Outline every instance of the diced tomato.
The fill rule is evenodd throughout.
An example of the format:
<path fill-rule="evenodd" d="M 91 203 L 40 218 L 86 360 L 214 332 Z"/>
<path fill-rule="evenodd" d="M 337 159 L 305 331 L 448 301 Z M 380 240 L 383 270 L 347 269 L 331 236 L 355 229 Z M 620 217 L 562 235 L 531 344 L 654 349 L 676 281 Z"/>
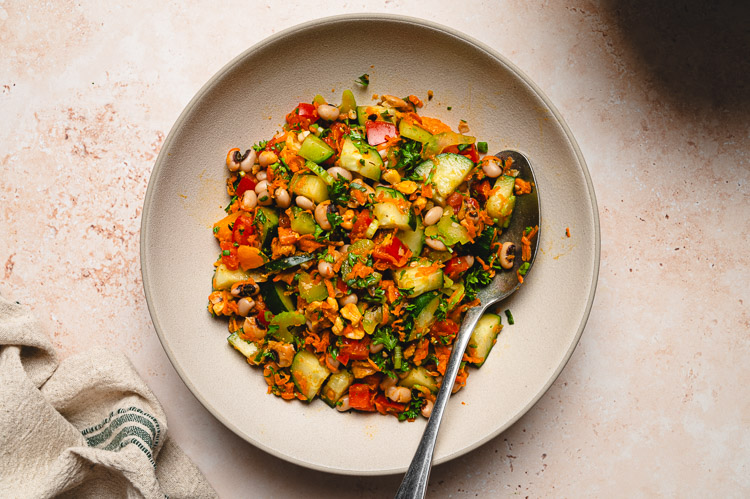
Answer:
<path fill-rule="evenodd" d="M 368 358 L 369 354 L 369 345 L 370 341 L 369 337 L 366 337 L 361 340 L 354 340 L 347 338 L 342 339 L 342 344 L 339 348 L 339 356 L 344 355 L 353 360 L 364 360 Z"/>
<path fill-rule="evenodd" d="M 349 386 L 349 403 L 352 408 L 358 410 L 372 412 L 376 410 L 372 400 L 372 390 L 365 384 L 357 383 Z"/>
<path fill-rule="evenodd" d="M 475 162 L 479 160 L 478 152 L 475 145 L 473 143 L 472 145 L 462 150 L 460 150 L 458 146 L 455 145 L 444 148 L 442 152 L 445 153 L 452 153 L 456 154 L 463 155 Z"/>
<path fill-rule="evenodd" d="M 233 227 L 233 241 L 240 245 L 248 245 L 249 243 L 248 239 L 250 235 L 254 234 L 255 228 L 252 217 L 241 215 L 235 221 Z"/>
<path fill-rule="evenodd" d="M 263 326 L 268 327 L 270 323 L 270 319 L 272 319 L 272 315 L 271 312 L 263 308 L 259 308 L 256 313 L 256 317 L 257 321 L 263 325 Z M 270 315 L 267 319 L 266 314 Z"/>
<path fill-rule="evenodd" d="M 253 190 L 256 186 L 256 182 L 249 177 L 251 176 L 246 175 L 240 180 L 234 194 L 239 198 L 243 198 L 242 197 L 245 191 L 249 190 Z"/>
<path fill-rule="evenodd" d="M 406 404 L 394 402 L 386 398 L 383 394 L 380 394 L 375 397 L 374 404 L 378 412 L 382 414 L 392 414 L 396 415 L 402 412 L 406 409 Z"/>
<path fill-rule="evenodd" d="M 336 286 L 337 290 L 338 290 L 345 294 L 349 294 L 349 289 L 343 279 L 337 279 L 336 282 Z"/>
<path fill-rule="evenodd" d="M 479 159 L 479 155 L 475 144 L 473 144 L 469 147 L 464 149 L 463 151 L 459 151 L 459 154 L 463 155 L 470 159 L 474 162 L 477 162 Z"/>
<path fill-rule="evenodd" d="M 340 353 L 337 356 L 336 360 L 342 364 L 347 366 L 350 359 L 348 354 L 344 354 Z"/>
<path fill-rule="evenodd" d="M 312 119 L 314 122 L 318 117 L 316 109 L 313 104 L 303 103 L 299 103 L 298 108 L 298 115 L 301 117 L 307 117 Z"/>
<path fill-rule="evenodd" d="M 222 251 L 221 259 L 228 269 L 232 270 L 236 270 L 238 268 L 239 262 L 237 254 L 237 249 L 232 242 L 226 241 L 220 242 L 220 247 Z"/>
<path fill-rule="evenodd" d="M 350 233 L 350 239 L 354 240 L 363 238 L 368 228 L 372 221 L 369 210 L 363 210 L 358 216 L 354 224 Z"/>
<path fill-rule="evenodd" d="M 461 257 L 454 257 L 448 261 L 444 269 L 445 274 L 452 280 L 456 280 L 462 273 L 469 269 L 468 258 L 465 256 Z"/>
<path fill-rule="evenodd" d="M 308 129 L 310 125 L 318 119 L 317 111 L 314 105 L 305 103 L 300 103 L 293 111 L 286 115 L 286 121 L 292 130 L 303 130 Z"/>
<path fill-rule="evenodd" d="M 375 146 L 386 142 L 388 138 L 394 138 L 398 136 L 397 128 L 394 124 L 382 121 L 366 121 L 366 131 L 368 143 L 372 146 Z"/>
<path fill-rule="evenodd" d="M 459 210 L 463 202 L 463 197 L 460 193 L 455 192 L 448 196 L 446 203 L 452 207 L 455 213 Z"/>

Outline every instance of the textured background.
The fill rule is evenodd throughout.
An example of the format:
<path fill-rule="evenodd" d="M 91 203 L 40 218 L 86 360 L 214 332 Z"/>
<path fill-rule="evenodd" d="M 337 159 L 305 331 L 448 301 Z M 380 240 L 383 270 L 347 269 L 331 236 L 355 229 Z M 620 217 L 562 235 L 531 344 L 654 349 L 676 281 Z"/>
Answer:
<path fill-rule="evenodd" d="M 416 2 L 133 2 L 127 7 L 110 6 L 108 2 L 32 2 L 0 0 L 0 292 L 33 306 L 64 356 L 98 344 L 125 351 L 165 406 L 171 433 L 222 495 L 388 497 L 396 489 L 401 477 L 358 478 L 328 475 L 299 468 L 261 452 L 226 430 L 192 397 L 167 360 L 151 324 L 142 290 L 138 250 L 141 206 L 154 160 L 170 127 L 194 93 L 231 58 L 272 33 L 320 16 L 368 11 L 406 14 L 438 22 L 472 35 L 505 55 L 539 84 L 566 118 L 587 160 L 598 198 L 602 233 L 602 258 L 598 292 L 588 325 L 565 371 L 539 403 L 509 430 L 476 451 L 433 470 L 430 497 L 519 496 L 746 496 L 750 494 L 750 394 L 748 389 L 750 342 L 750 185 L 750 55 L 749 11 L 737 2 L 676 2 L 657 7 L 643 0 L 588 2 L 433 2 L 428 9 Z"/>

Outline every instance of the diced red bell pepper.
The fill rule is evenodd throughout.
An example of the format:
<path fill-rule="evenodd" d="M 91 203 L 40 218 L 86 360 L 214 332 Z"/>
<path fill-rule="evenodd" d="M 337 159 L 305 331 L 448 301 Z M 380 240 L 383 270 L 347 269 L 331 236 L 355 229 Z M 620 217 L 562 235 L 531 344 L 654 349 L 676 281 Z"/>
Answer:
<path fill-rule="evenodd" d="M 490 184 L 489 180 L 485 179 L 478 183 L 474 183 L 471 188 L 472 194 L 478 201 L 479 203 L 483 204 L 487 201 L 490 196 L 490 192 L 492 188 Z"/>
<path fill-rule="evenodd" d="M 233 225 L 233 241 L 240 245 L 249 245 L 249 236 L 255 233 L 255 227 L 253 224 L 253 218 L 248 216 L 240 215 L 235 221 Z"/>
<path fill-rule="evenodd" d="M 352 408 L 363 411 L 373 412 L 376 410 L 372 400 L 372 390 L 365 384 L 357 383 L 349 386 L 349 403 Z"/>
<path fill-rule="evenodd" d="M 394 402 L 386 398 L 383 394 L 380 394 L 375 397 L 374 404 L 378 412 L 382 414 L 392 414 L 396 415 L 402 412 L 406 409 L 406 404 Z"/>
<path fill-rule="evenodd" d="M 222 252 L 221 260 L 228 269 L 233 270 L 238 269 L 239 261 L 237 254 L 237 249 L 232 242 L 224 241 L 219 244 Z"/>
<path fill-rule="evenodd" d="M 337 279 L 336 282 L 336 286 L 337 290 L 338 290 L 345 294 L 349 294 L 349 289 L 347 285 L 344 281 L 343 279 Z"/>
<path fill-rule="evenodd" d="M 452 337 L 456 335 L 458 331 L 459 327 L 457 323 L 450 319 L 446 319 L 434 323 L 431 328 L 431 333 L 436 336 L 443 336 Z"/>
<path fill-rule="evenodd" d="M 399 259 L 409 250 L 397 236 L 393 236 L 390 242 L 385 245 L 380 245 L 375 248 L 373 252 L 373 258 L 380 259 L 391 260 L 387 257 L 391 257 L 395 260 Z"/>
<path fill-rule="evenodd" d="M 376 146 L 385 142 L 390 138 L 394 138 L 399 135 L 395 125 L 394 124 L 382 121 L 366 121 L 366 131 L 368 143 L 372 146 Z"/>
<path fill-rule="evenodd" d="M 246 175 L 240 180 L 235 191 L 235 195 L 239 198 L 243 198 L 242 197 L 245 191 L 249 190 L 253 190 L 256 186 L 256 182 Z"/>
<path fill-rule="evenodd" d="M 342 344 L 339 348 L 339 356 L 344 355 L 353 360 L 364 360 L 368 358 L 369 354 L 369 345 L 370 341 L 369 337 L 366 337 L 361 340 L 354 340 L 347 338 L 342 338 Z"/>
<path fill-rule="evenodd" d="M 301 117 L 306 117 L 311 118 L 314 122 L 317 118 L 317 114 L 315 106 L 313 104 L 303 103 L 299 103 L 298 108 L 298 115 Z"/>
<path fill-rule="evenodd" d="M 446 265 L 444 269 L 445 274 L 452 280 L 456 280 L 462 273 L 469 269 L 468 258 L 469 257 L 464 256 L 460 257 L 454 257 L 449 260 Z"/>

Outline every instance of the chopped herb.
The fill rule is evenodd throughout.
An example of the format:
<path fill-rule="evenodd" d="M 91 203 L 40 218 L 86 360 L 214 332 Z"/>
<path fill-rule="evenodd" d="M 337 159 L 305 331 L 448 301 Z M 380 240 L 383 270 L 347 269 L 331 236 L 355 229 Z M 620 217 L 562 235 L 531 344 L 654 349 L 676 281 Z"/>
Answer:
<path fill-rule="evenodd" d="M 410 179 L 414 170 L 422 161 L 421 152 L 422 144 L 414 140 L 402 138 L 399 147 L 399 159 L 395 168 L 405 170 L 404 176 Z M 420 177 L 418 180 L 422 180 Z"/>
<path fill-rule="evenodd" d="M 474 266 L 466 276 L 464 286 L 465 284 L 465 298 L 467 301 L 471 301 L 475 298 L 478 291 L 488 285 L 492 279 L 490 272 L 485 270 L 480 266 Z"/>
<path fill-rule="evenodd" d="M 478 142 L 477 145 L 477 149 L 479 153 L 483 153 L 483 154 L 488 152 L 488 143 L 486 142 Z"/>
<path fill-rule="evenodd" d="M 451 105 L 450 107 L 449 105 L 447 108 L 448 111 L 451 111 L 452 109 Z"/>
<path fill-rule="evenodd" d="M 343 218 L 339 213 L 335 212 L 331 212 L 327 213 L 327 218 L 332 227 L 331 228 L 330 230 L 332 231 L 339 227 L 343 221 Z"/>
<path fill-rule="evenodd" d="M 339 174 L 337 178 L 332 185 L 328 186 L 329 198 L 334 205 L 346 205 L 349 200 L 349 184 L 344 177 Z"/>
<path fill-rule="evenodd" d="M 279 142 L 275 144 L 274 143 L 274 148 L 279 152 L 284 149 L 285 145 L 286 146 L 285 142 Z"/>
<path fill-rule="evenodd" d="M 217 226 L 213 228 L 213 233 L 215 234 L 219 232 L 219 227 Z"/>
<path fill-rule="evenodd" d="M 377 329 L 372 337 L 372 344 L 376 345 L 379 344 L 383 344 L 386 350 L 393 350 L 396 346 L 398 342 L 398 337 L 392 333 L 392 329 L 388 326 L 384 326 Z"/>
<path fill-rule="evenodd" d="M 423 398 L 419 397 L 413 397 L 407 407 L 403 412 L 399 413 L 398 417 L 399 421 L 409 420 L 413 420 L 417 418 L 420 414 L 421 409 L 427 401 Z"/>
<path fill-rule="evenodd" d="M 448 306 L 449 302 L 445 297 L 441 296 L 439 303 L 438 308 L 435 313 L 435 318 L 439 321 L 445 319 L 448 311 Z"/>
<path fill-rule="evenodd" d="M 514 319 L 512 314 L 510 310 L 506 308 L 505 312 L 508 322 L 509 325 L 514 325 Z"/>
<path fill-rule="evenodd" d="M 256 363 L 260 363 L 264 361 L 265 359 L 270 358 L 270 359 L 275 361 L 275 353 L 271 350 L 262 350 L 258 352 L 259 353 L 255 356 L 254 360 Z"/>
<path fill-rule="evenodd" d="M 527 226 L 524 231 L 524 235 L 528 235 L 533 229 L 532 227 L 528 226 Z"/>
<path fill-rule="evenodd" d="M 334 263 L 335 261 L 334 256 L 329 253 L 324 253 L 322 258 L 320 259 L 322 260 L 329 263 Z"/>
<path fill-rule="evenodd" d="M 228 214 L 231 208 L 231 207 L 235 202 L 238 199 L 236 195 L 230 199 L 230 200 L 229 204 L 225 207 L 224 211 Z"/>
<path fill-rule="evenodd" d="M 362 75 L 355 82 L 362 86 L 366 88 L 369 84 L 369 74 L 366 73 Z"/>
<path fill-rule="evenodd" d="M 260 152 L 264 150 L 266 147 L 268 142 L 266 139 L 265 141 L 261 141 L 258 143 L 252 146 L 253 148 L 256 152 Z"/>
<path fill-rule="evenodd" d="M 223 250 L 222 253 L 223 256 L 229 256 L 231 252 L 229 251 L 231 250 Z"/>
<path fill-rule="evenodd" d="M 459 144 L 457 147 L 459 151 L 463 151 L 470 147 L 472 145 L 468 144 Z"/>
<path fill-rule="evenodd" d="M 235 242 L 234 244 L 233 242 L 233 246 L 235 247 L 239 247 L 239 244 Z"/>
<path fill-rule="evenodd" d="M 525 276 L 527 272 L 530 267 L 530 263 L 528 262 L 524 262 L 520 267 L 518 271 L 518 272 L 521 276 Z"/>

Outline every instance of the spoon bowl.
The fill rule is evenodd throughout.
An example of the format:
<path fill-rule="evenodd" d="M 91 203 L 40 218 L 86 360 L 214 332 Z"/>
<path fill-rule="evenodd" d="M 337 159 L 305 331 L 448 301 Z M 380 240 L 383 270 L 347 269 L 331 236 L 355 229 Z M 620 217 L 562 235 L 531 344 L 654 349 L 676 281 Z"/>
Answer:
<path fill-rule="evenodd" d="M 530 162 L 526 156 L 519 152 L 511 150 L 506 150 L 494 155 L 500 159 L 513 158 L 513 169 L 518 170 L 517 177 L 533 184 L 532 192 L 516 197 L 516 202 L 508 229 L 504 229 L 499 239 L 499 243 L 512 242 L 517 245 L 516 256 L 511 269 L 497 271 L 492 281 L 476 295 L 480 304 L 468 310 L 458 331 L 442 383 L 427 424 L 414 457 L 404 477 L 396 495 L 396 499 L 420 499 L 424 497 L 432 465 L 432 459 L 439 428 L 447 402 L 450 397 L 461 362 L 473 330 L 483 313 L 491 306 L 508 297 L 521 287 L 518 271 L 524 263 L 517 252 L 528 227 L 537 227 L 541 225 L 541 212 L 536 180 Z M 538 233 L 531 241 L 531 255 L 526 273 L 527 277 L 537 254 L 539 238 Z"/>

